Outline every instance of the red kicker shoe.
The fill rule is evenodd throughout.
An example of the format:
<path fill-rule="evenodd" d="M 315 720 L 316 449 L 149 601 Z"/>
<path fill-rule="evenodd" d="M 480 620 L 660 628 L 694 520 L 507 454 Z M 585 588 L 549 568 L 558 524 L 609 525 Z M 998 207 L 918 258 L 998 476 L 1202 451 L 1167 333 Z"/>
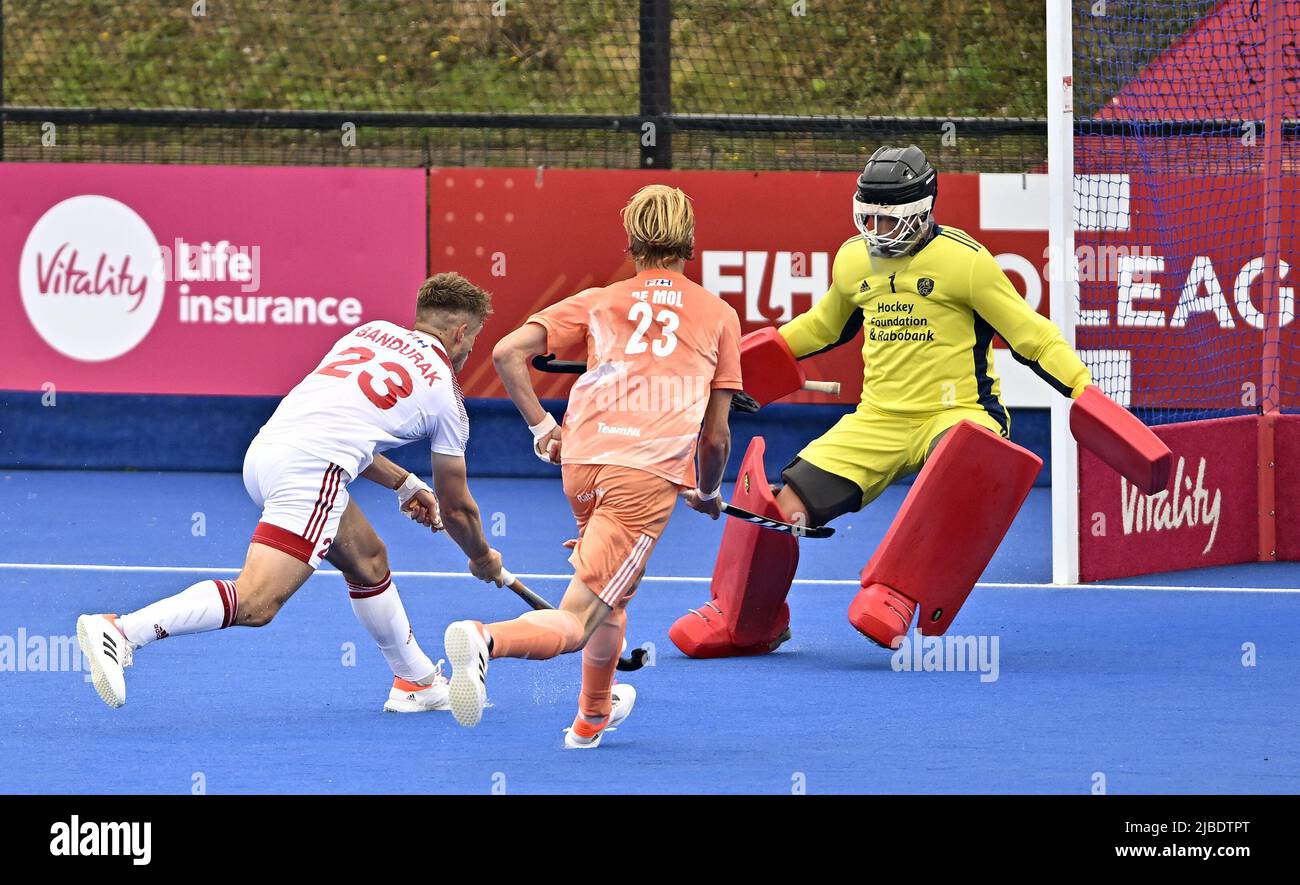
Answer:
<path fill-rule="evenodd" d="M 769 654 L 790 638 L 788 606 L 783 605 L 780 629 L 771 640 L 747 646 L 737 645 L 732 638 L 730 625 L 727 617 L 714 600 L 697 609 L 691 609 L 673 624 L 669 632 L 670 640 L 686 655 L 693 658 L 713 658 Z"/>
<path fill-rule="evenodd" d="M 849 622 L 865 636 L 884 648 L 895 649 L 906 634 L 915 615 L 916 603 L 899 593 L 882 584 L 871 584 L 860 591 L 851 604 L 848 613 Z"/>

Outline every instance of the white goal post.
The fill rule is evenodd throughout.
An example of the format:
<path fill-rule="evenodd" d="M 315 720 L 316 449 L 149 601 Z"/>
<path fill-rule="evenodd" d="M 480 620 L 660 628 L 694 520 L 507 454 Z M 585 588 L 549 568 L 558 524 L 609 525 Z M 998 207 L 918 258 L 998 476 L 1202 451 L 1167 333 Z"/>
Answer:
<path fill-rule="evenodd" d="M 1073 132 L 1074 128 L 1073 91 L 1072 0 L 1047 0 L 1047 107 L 1048 111 L 1049 263 L 1050 314 L 1069 345 L 1075 346 L 1074 321 L 1076 273 L 1074 234 Z M 1069 400 L 1053 397 L 1051 413 L 1052 581 L 1057 584 L 1073 584 L 1079 581 L 1078 450 L 1068 427 Z"/>

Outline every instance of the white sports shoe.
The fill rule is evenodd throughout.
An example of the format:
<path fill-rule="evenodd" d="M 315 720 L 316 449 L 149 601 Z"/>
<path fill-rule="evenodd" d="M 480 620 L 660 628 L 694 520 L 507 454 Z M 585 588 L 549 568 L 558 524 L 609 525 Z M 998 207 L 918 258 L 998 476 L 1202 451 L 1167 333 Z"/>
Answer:
<path fill-rule="evenodd" d="M 487 644 L 479 624 L 473 621 L 464 620 L 451 623 L 444 633 L 444 646 L 453 671 L 449 686 L 449 698 L 451 711 L 460 725 L 469 728 L 475 727 L 480 721 L 486 702 L 486 674 L 490 657 Z"/>
<path fill-rule="evenodd" d="M 122 707 L 126 699 L 124 669 L 132 665 L 134 648 L 116 625 L 116 615 L 102 614 L 80 615 L 77 621 L 77 632 L 78 642 L 84 658 L 90 665 L 93 684 L 102 700 L 112 708 Z"/>
<path fill-rule="evenodd" d="M 636 701 L 636 691 L 633 686 L 625 684 L 616 684 L 611 689 L 612 704 L 611 713 L 606 723 L 598 728 L 584 720 L 580 715 L 575 719 L 574 726 L 565 730 L 565 749 L 593 749 L 599 746 L 605 733 L 615 730 L 631 713 Z M 595 732 L 588 735 L 580 734 L 578 729 Z"/>
<path fill-rule="evenodd" d="M 442 673 L 442 665 L 445 661 L 440 660 L 434 670 L 432 683 L 428 685 L 413 683 L 395 676 L 389 696 L 383 707 L 385 712 L 402 713 L 418 713 L 434 711 L 444 711 L 450 709 L 448 680 Z"/>

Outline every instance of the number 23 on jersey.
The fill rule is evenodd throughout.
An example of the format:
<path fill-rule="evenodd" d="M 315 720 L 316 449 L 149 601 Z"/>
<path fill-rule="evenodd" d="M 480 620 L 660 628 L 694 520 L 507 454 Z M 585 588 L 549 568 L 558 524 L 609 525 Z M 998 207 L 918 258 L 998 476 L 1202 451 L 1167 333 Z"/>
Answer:
<path fill-rule="evenodd" d="M 628 315 L 629 320 L 638 323 L 625 348 L 625 352 L 630 355 L 643 353 L 649 348 L 657 357 L 665 357 L 672 353 L 678 342 L 675 332 L 679 325 L 679 316 L 673 311 L 666 308 L 660 310 L 656 316 L 652 305 L 638 301 L 632 305 Z M 659 323 L 661 337 L 656 338 L 648 345 L 643 338 L 653 322 Z"/>
<path fill-rule="evenodd" d="M 339 353 L 340 359 L 328 363 L 316 371 L 317 375 L 345 379 L 353 377 L 368 400 L 381 410 L 391 409 L 399 400 L 408 396 L 413 392 L 412 378 L 401 364 L 389 361 L 379 363 L 379 368 L 385 371 L 383 382 L 384 392 L 380 393 L 375 387 L 375 377 L 368 368 L 352 375 L 358 367 L 374 362 L 376 355 L 370 348 L 353 346 Z"/>

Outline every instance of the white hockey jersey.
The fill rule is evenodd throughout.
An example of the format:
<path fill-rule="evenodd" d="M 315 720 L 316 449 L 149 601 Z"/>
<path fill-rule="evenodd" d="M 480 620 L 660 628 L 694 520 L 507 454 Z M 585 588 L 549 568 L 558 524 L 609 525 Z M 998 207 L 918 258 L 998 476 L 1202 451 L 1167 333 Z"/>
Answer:
<path fill-rule="evenodd" d="M 287 394 L 254 440 L 285 444 L 339 465 L 355 480 L 370 464 L 377 453 L 427 437 L 434 453 L 463 457 L 469 436 L 469 425 L 460 388 L 444 346 L 435 337 L 384 321 L 369 321 L 341 337 L 313 372 Z"/>

